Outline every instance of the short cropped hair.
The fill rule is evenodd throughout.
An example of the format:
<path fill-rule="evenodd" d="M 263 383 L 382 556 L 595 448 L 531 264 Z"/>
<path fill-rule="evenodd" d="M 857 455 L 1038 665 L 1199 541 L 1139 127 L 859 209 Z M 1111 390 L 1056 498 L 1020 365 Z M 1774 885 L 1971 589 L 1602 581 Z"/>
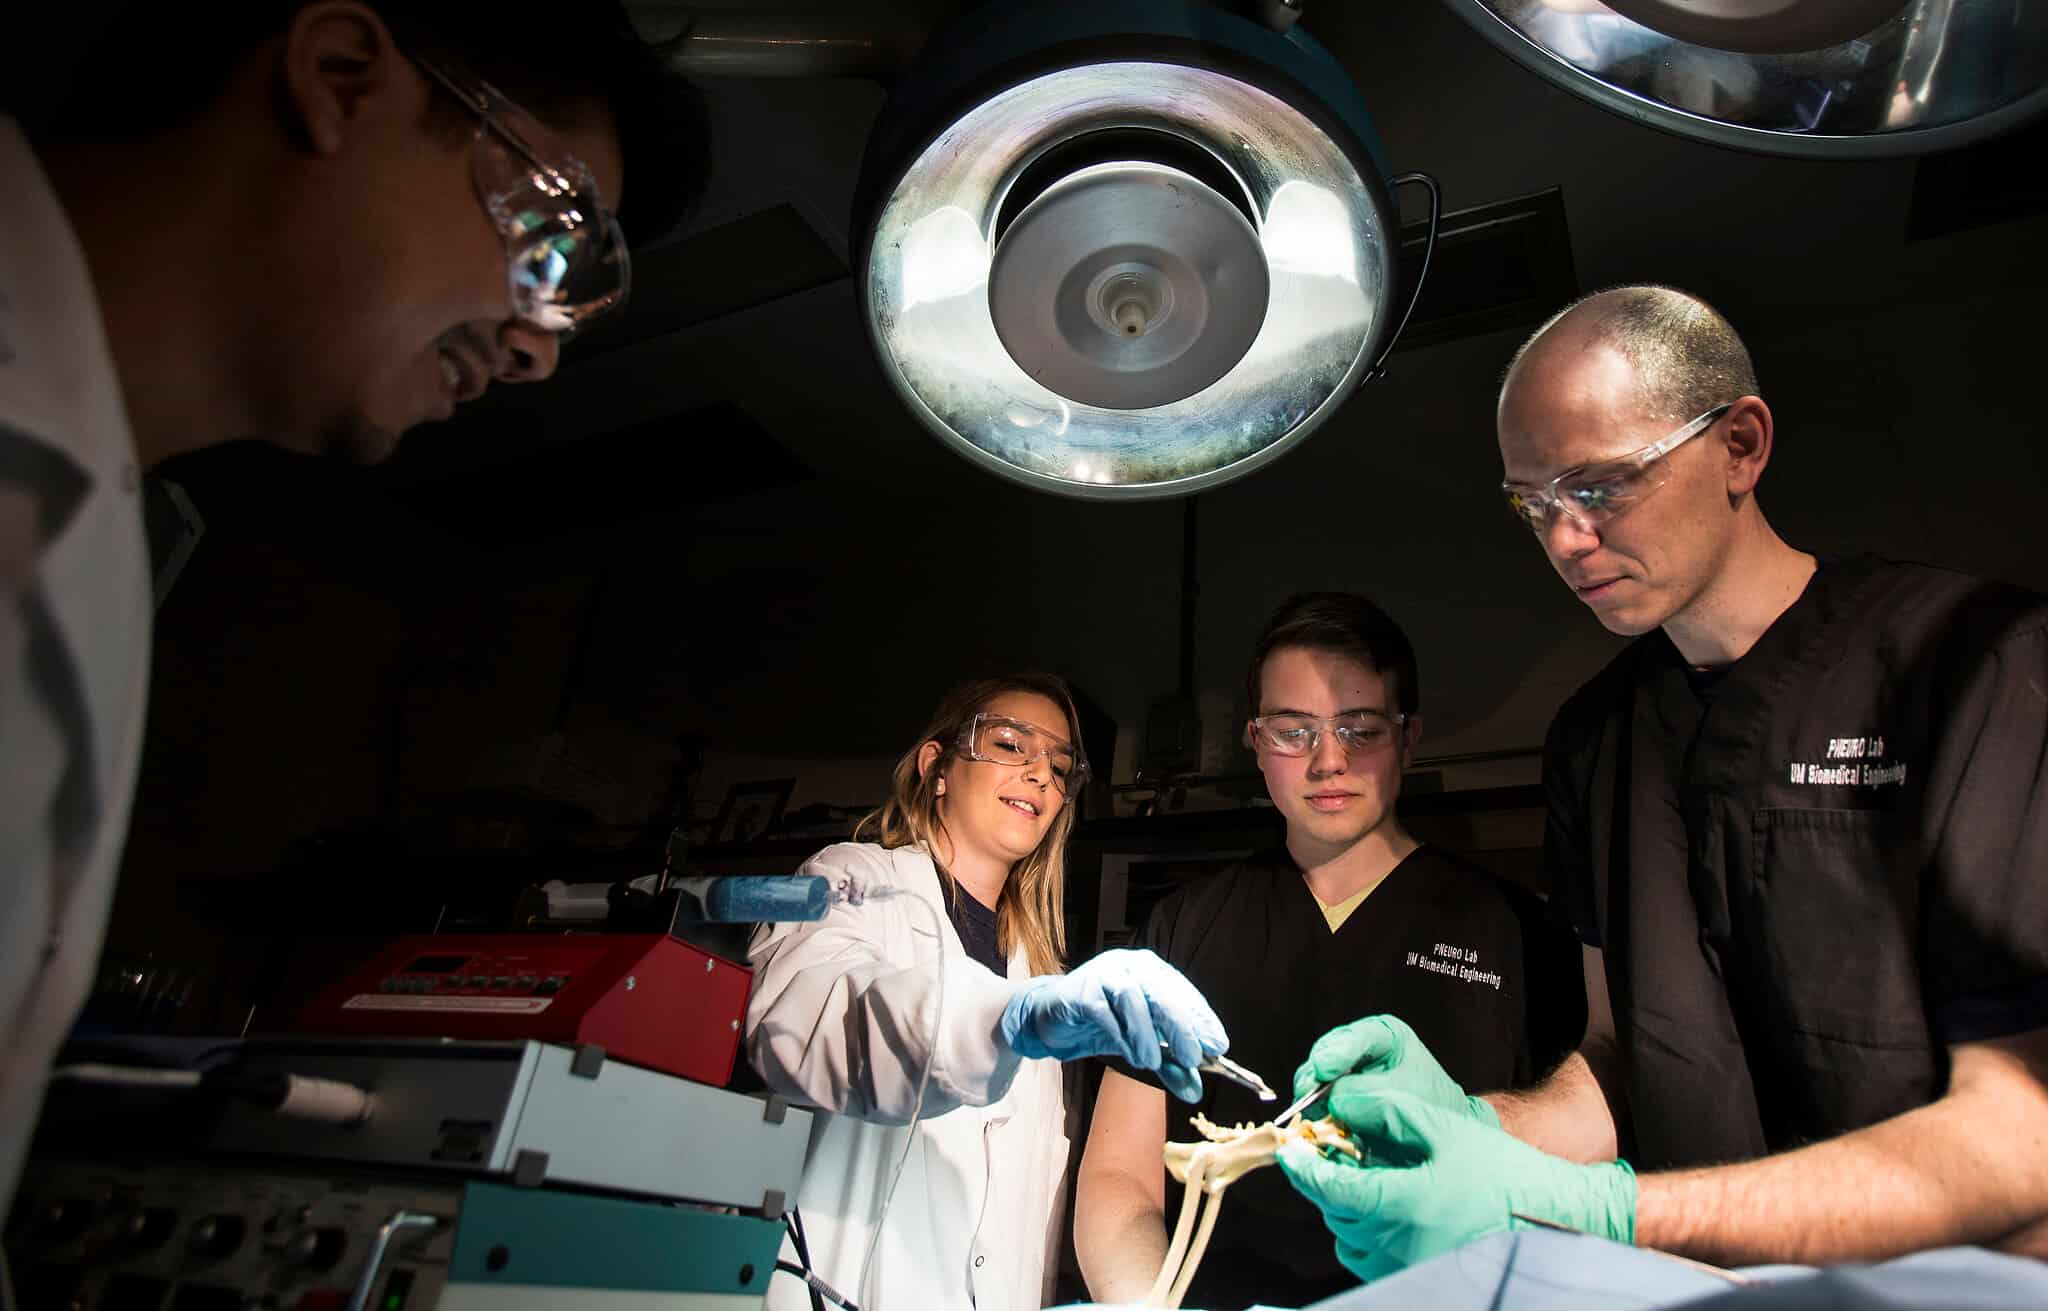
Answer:
<path fill-rule="evenodd" d="M 618 218 L 632 247 L 670 234 L 699 199 L 709 167 L 709 122 L 700 94 L 635 30 L 619 0 L 367 0 L 404 48 L 481 79 L 545 121 L 594 102 L 608 105 L 618 133 L 628 184 Z M 307 0 L 221 0 L 199 7 L 135 0 L 107 20 L 72 84 L 41 105 L 10 105 L 39 144 L 141 140 L 200 114 L 223 94 L 239 64 L 263 42 L 283 32 Z"/>
<path fill-rule="evenodd" d="M 1603 290 L 1577 300 L 1545 322 L 1517 350 L 1503 375 L 1503 393 L 1527 352 L 1555 326 L 1567 318 L 1592 318 L 1591 330 L 1628 360 L 1640 387 L 1642 401 L 1652 417 L 1679 423 L 1745 395 L 1760 395 L 1750 354 L 1730 322 L 1703 299 L 1681 290 L 1657 284 L 1634 284 Z"/>
<path fill-rule="evenodd" d="M 1253 715 L 1261 714 L 1261 677 L 1264 663 L 1273 652 L 1291 647 L 1333 652 L 1358 661 L 1392 681 L 1397 708 L 1403 715 L 1413 715 L 1419 707 L 1419 680 L 1414 650 L 1405 633 L 1390 616 L 1366 597 L 1348 592 L 1311 592 L 1292 595 L 1270 617 L 1256 642 L 1247 673 L 1247 699 Z"/>

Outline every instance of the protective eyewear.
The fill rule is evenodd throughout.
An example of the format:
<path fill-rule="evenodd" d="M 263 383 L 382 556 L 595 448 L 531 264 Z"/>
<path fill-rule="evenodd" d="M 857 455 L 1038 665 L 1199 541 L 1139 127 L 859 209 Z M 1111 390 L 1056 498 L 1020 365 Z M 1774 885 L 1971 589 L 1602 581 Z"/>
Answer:
<path fill-rule="evenodd" d="M 1069 795 L 1086 783 L 1090 769 L 1071 744 L 1022 721 L 978 711 L 961 734 L 957 744 L 960 754 L 969 759 L 1021 768 L 1042 760 L 1049 761 L 1053 785 L 1064 795 Z"/>
<path fill-rule="evenodd" d="M 603 202 L 596 180 L 583 162 L 564 152 L 550 158 L 532 143 L 549 139 L 548 129 L 486 82 L 461 80 L 425 58 L 412 54 L 413 62 L 480 119 L 471 155 L 473 184 L 478 198 L 506 245 L 512 311 L 518 319 L 564 338 L 625 299 L 630 285 L 630 266 L 624 236 Z"/>
<path fill-rule="evenodd" d="M 1541 485 L 1501 483 L 1509 511 L 1536 534 L 1545 532 L 1553 508 L 1560 510 L 1583 530 L 1620 516 L 1662 485 L 1670 475 L 1664 457 L 1707 429 L 1733 407 L 1731 402 L 1712 408 L 1661 439 L 1617 459 L 1570 468 Z"/>
<path fill-rule="evenodd" d="M 1395 740 L 1407 722 L 1407 714 L 1363 710 L 1327 717 L 1293 713 L 1276 714 L 1252 718 L 1247 725 L 1247 746 L 1282 756 L 1295 757 L 1311 755 L 1319 748 L 1323 733 L 1331 733 L 1349 756 L 1379 750 Z"/>

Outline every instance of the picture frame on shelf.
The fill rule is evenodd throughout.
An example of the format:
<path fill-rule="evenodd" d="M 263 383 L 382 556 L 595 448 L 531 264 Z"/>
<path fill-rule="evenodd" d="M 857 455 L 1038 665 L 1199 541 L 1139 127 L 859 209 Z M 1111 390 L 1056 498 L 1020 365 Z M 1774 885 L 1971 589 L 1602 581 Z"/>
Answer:
<path fill-rule="evenodd" d="M 782 817 L 795 788 L 795 778 L 778 779 L 736 783 L 729 787 L 712 826 L 710 840 L 713 845 L 739 845 L 768 836 Z"/>

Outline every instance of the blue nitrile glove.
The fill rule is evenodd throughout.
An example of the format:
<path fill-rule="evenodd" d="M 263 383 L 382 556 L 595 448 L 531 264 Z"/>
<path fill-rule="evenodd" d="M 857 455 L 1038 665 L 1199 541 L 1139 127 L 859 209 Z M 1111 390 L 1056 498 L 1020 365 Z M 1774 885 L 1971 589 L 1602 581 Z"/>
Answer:
<path fill-rule="evenodd" d="M 1362 1090 L 1401 1092 L 1420 1099 L 1440 1109 L 1460 1114 L 1488 1127 L 1500 1128 L 1499 1116 L 1488 1102 L 1468 1094 L 1442 1067 L 1407 1023 L 1391 1015 L 1376 1015 L 1332 1029 L 1319 1038 L 1294 1076 L 1294 1097 L 1304 1096 L 1314 1087 L 1341 1076 L 1355 1075 Z M 1314 1119 L 1326 1114 L 1319 1103 L 1305 1108 L 1304 1118 Z"/>
<path fill-rule="evenodd" d="M 1180 972 L 1149 950 L 1116 949 L 1101 953 L 1068 974 L 1041 976 L 1020 987 L 1007 1004 L 1000 1025 L 1001 1038 L 1022 1057 L 1065 1060 L 1111 1055 L 1138 1069 L 1155 1071 L 1167 1090 L 1188 1103 L 1199 1100 L 1201 1083 L 1195 1069 L 1203 1059 L 1226 1052 L 1229 1042 L 1221 1023 L 1196 988 Z"/>
<path fill-rule="evenodd" d="M 1330 1096 L 1332 1114 L 1365 1154 L 1365 1164 L 1323 1155 L 1312 1145 L 1298 1140 L 1282 1147 L 1278 1162 L 1296 1189 L 1319 1207 L 1335 1241 L 1338 1260 L 1368 1283 L 1492 1233 L 1529 1226 L 1524 1215 L 1623 1243 L 1634 1242 L 1637 1189 L 1633 1170 L 1623 1160 L 1584 1166 L 1550 1156 L 1501 1131 L 1401 1092 L 1380 1092 L 1349 1078 L 1340 1081 Z"/>

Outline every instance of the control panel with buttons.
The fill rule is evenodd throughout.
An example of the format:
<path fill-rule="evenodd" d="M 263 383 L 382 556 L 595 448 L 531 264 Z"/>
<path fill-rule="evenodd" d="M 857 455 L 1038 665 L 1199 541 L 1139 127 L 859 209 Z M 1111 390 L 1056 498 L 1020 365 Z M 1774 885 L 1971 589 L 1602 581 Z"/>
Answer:
<path fill-rule="evenodd" d="M 434 995 L 440 998 L 511 994 L 548 997 L 562 991 L 581 969 L 604 957 L 602 948 L 575 944 L 561 945 L 528 938 L 516 950 L 483 948 L 472 953 L 432 952 L 406 960 L 374 983 L 377 994 Z"/>
<path fill-rule="evenodd" d="M 628 1306 L 762 1309 L 785 1231 L 782 1219 L 707 1208 L 479 1181 L 439 1184 L 380 1176 L 323 1176 L 271 1171 L 223 1159 L 134 1166 L 39 1158 L 31 1163 L 7 1245 L 21 1306 L 39 1311 L 445 1311 L 449 1308 Z M 137 1250 L 131 1236 L 142 1230 L 167 1236 L 148 1250 Z"/>
<path fill-rule="evenodd" d="M 416 1311 L 434 1306 L 443 1285 L 462 1195 L 460 1185 L 408 1184 L 369 1177 L 301 1175 L 181 1164 L 111 1165 L 35 1159 L 27 1167 L 5 1237 L 19 1303 L 25 1308 L 90 1308 L 100 1311 L 245 1311 L 249 1308 L 306 1309 L 344 1306 L 373 1259 L 371 1306 L 381 1311 Z M 437 1217 L 378 1247 L 379 1232 L 396 1213 Z"/>

